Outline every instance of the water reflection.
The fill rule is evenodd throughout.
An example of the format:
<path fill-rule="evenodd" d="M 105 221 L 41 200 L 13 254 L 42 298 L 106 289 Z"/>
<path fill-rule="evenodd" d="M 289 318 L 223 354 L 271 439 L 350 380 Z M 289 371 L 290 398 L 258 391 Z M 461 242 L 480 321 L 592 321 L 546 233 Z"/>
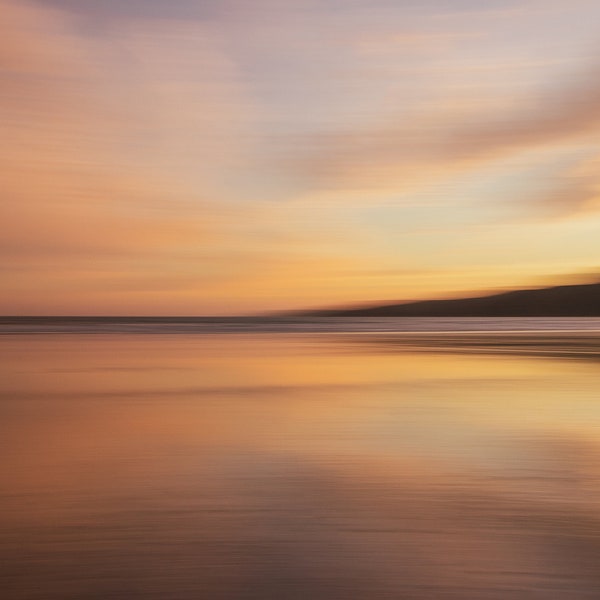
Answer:
<path fill-rule="evenodd" d="M 596 598 L 600 593 L 600 429 L 600 373 L 594 363 L 502 355 L 418 352 L 401 345 L 358 343 L 350 337 L 273 336 L 5 336 L 2 342 L 3 386 L 0 433 L 3 454 L 0 558 L 3 587 L 9 599 L 154 598 L 166 599 L 309 598 L 479 599 L 494 598 Z"/>

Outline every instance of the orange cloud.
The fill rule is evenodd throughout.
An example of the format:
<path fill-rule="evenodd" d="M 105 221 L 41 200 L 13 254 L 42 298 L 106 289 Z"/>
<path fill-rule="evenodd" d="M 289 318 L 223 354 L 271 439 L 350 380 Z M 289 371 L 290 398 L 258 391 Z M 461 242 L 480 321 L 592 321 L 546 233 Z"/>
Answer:
<path fill-rule="evenodd" d="M 175 288 L 189 283 L 189 268 L 178 269 L 178 262 L 199 261 L 201 271 L 212 271 L 201 258 L 210 244 L 220 245 L 224 226 L 236 214 L 216 201 L 222 191 L 223 170 L 238 159 L 234 142 L 236 120 L 231 118 L 236 92 L 228 85 L 231 77 L 208 35 L 189 30 L 190 54 L 182 53 L 184 63 L 168 53 L 170 43 L 183 35 L 184 24 L 164 24 L 163 33 L 138 24 L 117 32 L 122 51 L 133 57 L 120 72 L 116 48 L 79 35 L 73 16 L 25 2 L 1 1 L 4 35 L 0 41 L 3 124 L 3 137 L 0 149 L 0 178 L 4 199 L 0 212 L 0 255 L 6 275 L 2 312 L 38 312 L 46 301 L 52 312 L 61 311 L 61 299 L 68 311 L 102 312 L 102 303 L 93 294 L 112 293 L 115 286 L 155 278 L 156 264 L 166 271 L 164 282 Z M 202 56 L 203 69 L 192 78 L 195 64 L 186 57 Z"/>

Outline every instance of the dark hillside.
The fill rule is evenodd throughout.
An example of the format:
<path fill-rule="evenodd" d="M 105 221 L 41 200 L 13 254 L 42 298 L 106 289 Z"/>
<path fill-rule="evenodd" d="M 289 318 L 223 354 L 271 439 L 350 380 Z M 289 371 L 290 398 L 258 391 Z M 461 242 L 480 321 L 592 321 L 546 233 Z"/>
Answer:
<path fill-rule="evenodd" d="M 538 289 L 520 290 L 479 297 L 444 300 L 432 300 L 356 308 L 311 311 L 304 314 L 319 316 L 374 316 L 457 317 L 514 317 L 518 316 L 537 317 L 567 317 L 600 316 L 600 283 L 579 285 L 569 285 Z"/>

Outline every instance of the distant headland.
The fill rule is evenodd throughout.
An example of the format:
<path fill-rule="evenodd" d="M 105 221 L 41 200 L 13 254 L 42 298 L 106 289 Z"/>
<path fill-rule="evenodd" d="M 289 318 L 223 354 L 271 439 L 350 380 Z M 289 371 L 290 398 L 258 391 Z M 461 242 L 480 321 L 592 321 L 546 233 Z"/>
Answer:
<path fill-rule="evenodd" d="M 294 313 L 303 316 L 393 317 L 550 317 L 577 317 L 600 316 L 600 283 L 565 285 L 535 289 L 523 289 L 487 295 L 454 299 L 428 300 L 356 307 L 311 310 Z"/>

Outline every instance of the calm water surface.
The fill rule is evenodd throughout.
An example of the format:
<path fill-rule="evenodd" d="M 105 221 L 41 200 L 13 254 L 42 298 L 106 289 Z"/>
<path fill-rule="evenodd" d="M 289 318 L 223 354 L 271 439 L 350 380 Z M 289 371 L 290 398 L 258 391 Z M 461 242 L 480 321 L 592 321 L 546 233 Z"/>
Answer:
<path fill-rule="evenodd" d="M 553 327 L 507 333 L 430 333 L 423 335 L 300 333 L 157 333 L 5 333 L 0 339 L 2 374 L 0 404 L 1 490 L 0 585 L 7 600 L 163 599 L 167 600 L 218 599 L 579 599 L 600 597 L 600 362 L 596 362 L 598 341 L 595 326 Z"/>

